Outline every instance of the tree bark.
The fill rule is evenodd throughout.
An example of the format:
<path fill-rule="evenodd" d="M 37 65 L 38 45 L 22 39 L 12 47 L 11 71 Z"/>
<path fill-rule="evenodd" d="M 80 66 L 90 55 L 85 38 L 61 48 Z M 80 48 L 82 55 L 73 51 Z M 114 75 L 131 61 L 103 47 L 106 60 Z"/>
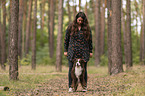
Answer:
<path fill-rule="evenodd" d="M 2 0 L 2 6 L 3 16 L 3 20 L 1 26 L 1 67 L 4 71 L 5 70 L 6 56 L 6 0 Z"/>
<path fill-rule="evenodd" d="M 142 41 L 141 45 L 143 46 L 141 46 L 142 56 L 141 55 L 142 58 L 141 59 L 142 63 L 141 61 L 142 65 L 145 65 L 145 0 L 143 0 L 143 26 L 142 37 Z"/>
<path fill-rule="evenodd" d="M 99 37 L 100 33 L 99 35 L 100 31 L 100 17 L 99 19 L 100 15 L 99 17 L 100 13 L 99 15 L 100 11 L 100 5 L 99 7 L 100 3 L 100 0 L 96 0 L 95 4 L 96 4 L 94 8 L 95 8 L 94 12 L 95 10 L 94 14 L 95 12 L 95 66 L 99 66 L 100 61 L 100 57 L 99 50 L 100 52 L 99 47 Z"/>
<path fill-rule="evenodd" d="M 9 74 L 10 80 L 18 80 L 18 25 L 19 11 L 19 0 L 11 0 L 12 5 L 11 8 L 11 25 L 10 29 L 11 27 L 10 34 L 10 43 L 9 48 L 10 46 L 9 51 L 9 67 L 10 65 L 9 70 Z"/>
<path fill-rule="evenodd" d="M 101 23 L 100 36 L 100 55 L 101 57 L 104 53 L 105 37 L 105 0 L 101 0 L 101 6 L 102 4 L 101 9 Z"/>
<path fill-rule="evenodd" d="M 44 45 L 43 40 L 44 42 L 44 38 L 43 35 L 44 37 L 44 33 L 45 19 L 45 15 L 44 17 L 45 11 L 45 6 L 46 0 L 41 0 L 40 6 L 40 10 L 41 22 L 41 39 L 42 43 L 41 41 L 41 47 L 45 46 Z"/>
<path fill-rule="evenodd" d="M 111 58 L 112 62 L 111 67 L 111 71 L 110 69 L 111 73 L 110 71 L 111 75 L 119 74 L 117 73 L 123 72 L 122 56 L 121 43 L 121 0 L 112 0 L 112 18 L 113 18 L 111 22 L 112 26 L 112 32 L 111 36 L 112 34 L 111 39 L 112 43 L 111 46 L 112 44 Z"/>
<path fill-rule="evenodd" d="M 88 17 L 88 11 L 87 10 L 88 4 L 87 0 L 86 0 L 85 9 L 84 8 L 86 16 Z"/>
<path fill-rule="evenodd" d="M 23 14 L 24 4 L 24 0 L 18 0 L 20 1 L 19 4 L 20 2 L 19 7 L 19 27 L 18 32 L 19 30 L 18 37 L 18 55 L 20 58 L 21 60 L 22 58 L 22 34 L 23 20 Z"/>
<path fill-rule="evenodd" d="M 79 11 L 81 11 L 81 0 L 79 0 Z"/>
<path fill-rule="evenodd" d="M 58 15 L 58 31 L 57 40 L 57 44 L 56 57 L 56 70 L 59 72 L 63 71 L 62 70 L 62 38 L 63 24 L 63 0 L 59 0 L 59 7 L 58 12 L 59 10 Z"/>
<path fill-rule="evenodd" d="M 112 23 L 111 25 L 112 19 L 112 6 L 111 8 L 112 5 L 111 0 L 107 0 L 107 6 L 108 10 L 107 15 L 108 15 L 107 28 L 108 32 L 107 33 L 107 39 L 108 53 L 108 72 L 111 76 L 112 61 L 111 57 L 112 51 L 112 38 L 111 40 L 112 36 Z"/>
<path fill-rule="evenodd" d="M 127 48 L 126 43 L 127 45 L 126 37 L 127 39 L 126 34 L 126 26 L 124 16 L 124 12 L 122 7 L 121 12 L 121 20 L 122 24 L 123 36 L 124 46 L 124 50 L 125 62 L 126 65 L 127 61 L 127 57 L 126 52 L 127 54 L 126 46 Z"/>
<path fill-rule="evenodd" d="M 2 30 L 1 29 L 1 8 L 0 11 L 0 65 L 1 63 L 2 64 L 1 59 L 1 34 Z M 3 1 L 0 1 L 0 8 L 1 6 L 1 2 Z M 2 69 L 2 68 L 1 67 L 1 69 Z M 2 66 L 2 65 L 1 65 L 1 66 Z"/>
<path fill-rule="evenodd" d="M 50 0 L 50 12 L 49 16 L 50 14 L 50 19 L 49 32 L 49 52 L 50 58 L 53 58 L 54 52 L 54 24 L 55 10 L 55 0 Z"/>
<path fill-rule="evenodd" d="M 34 69 L 35 71 L 36 67 L 36 39 L 37 25 L 37 0 L 35 0 L 35 4 L 34 8 L 35 6 L 34 11 L 34 27 L 33 34 L 32 47 L 32 69 Z"/>
<path fill-rule="evenodd" d="M 25 57 L 29 52 L 29 48 L 30 40 L 30 36 L 31 22 L 31 18 L 32 6 L 33 0 L 30 0 L 29 5 L 28 18 L 26 28 L 26 36 L 25 49 Z"/>
<path fill-rule="evenodd" d="M 72 20 L 71 19 L 71 13 L 69 1 L 71 0 L 68 0 L 67 3 L 68 12 L 69 20 L 69 24 L 70 24 Z"/>
<path fill-rule="evenodd" d="M 127 54 L 126 52 L 127 57 L 126 60 L 127 58 L 126 67 L 128 69 L 133 66 L 132 61 L 132 50 L 131 37 L 131 17 L 130 12 L 131 14 L 130 7 L 130 0 L 127 0 L 127 20 L 126 18 L 127 22 L 126 29 L 127 30 L 126 35 L 127 36 L 126 41 L 127 41 L 126 46 L 126 50 Z"/>
<path fill-rule="evenodd" d="M 27 0 L 24 0 L 24 5 L 27 5 L 27 6 L 24 6 L 23 15 L 23 23 L 22 36 L 22 58 L 25 54 L 25 35 L 26 31 L 27 17 L 27 12 L 28 14 L 27 9 L 29 8 L 27 8 L 28 4 L 27 4 Z"/>
<path fill-rule="evenodd" d="M 73 2 L 73 18 L 75 18 L 76 14 L 77 10 L 76 12 L 76 0 L 72 0 Z"/>

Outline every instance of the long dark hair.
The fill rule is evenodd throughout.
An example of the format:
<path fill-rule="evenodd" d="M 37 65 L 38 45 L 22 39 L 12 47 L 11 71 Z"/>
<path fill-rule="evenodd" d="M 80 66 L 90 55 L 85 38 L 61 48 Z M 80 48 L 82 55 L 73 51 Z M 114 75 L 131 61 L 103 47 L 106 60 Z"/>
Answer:
<path fill-rule="evenodd" d="M 83 32 L 83 34 L 86 40 L 88 41 L 90 38 L 89 39 L 90 35 L 90 29 L 87 18 L 84 12 L 79 12 L 76 16 L 74 20 L 70 26 L 71 27 L 69 27 L 71 32 L 70 35 L 73 36 L 78 33 L 78 27 L 77 20 L 80 16 L 83 20 L 83 23 L 81 25 L 81 29 Z"/>

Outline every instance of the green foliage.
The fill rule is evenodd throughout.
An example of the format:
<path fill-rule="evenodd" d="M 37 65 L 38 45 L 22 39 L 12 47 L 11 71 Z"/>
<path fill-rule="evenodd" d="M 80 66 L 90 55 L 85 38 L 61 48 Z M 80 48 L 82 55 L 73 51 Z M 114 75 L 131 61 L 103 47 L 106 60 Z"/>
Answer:
<path fill-rule="evenodd" d="M 22 58 L 22 60 L 19 59 L 19 65 L 24 65 L 22 66 L 30 65 L 31 62 L 30 55 L 26 58 L 27 57 Z"/>
<path fill-rule="evenodd" d="M 108 57 L 106 55 L 102 55 L 101 58 L 100 66 L 107 66 L 108 64 Z"/>
<path fill-rule="evenodd" d="M 138 35 L 135 31 L 134 29 L 133 31 L 133 29 L 135 26 L 130 27 L 132 28 L 132 35 L 131 34 L 132 42 L 132 49 L 133 63 L 135 64 L 139 64 L 140 62 L 140 40 Z"/>
<path fill-rule="evenodd" d="M 48 50 L 48 44 L 45 44 L 44 47 L 37 49 L 40 51 L 37 51 L 37 53 L 36 60 L 38 61 L 36 61 L 39 66 L 40 64 L 43 65 L 55 65 L 55 56 L 56 58 L 55 54 L 53 58 L 50 58 L 49 55 L 49 51 L 48 53 L 49 48 Z"/>

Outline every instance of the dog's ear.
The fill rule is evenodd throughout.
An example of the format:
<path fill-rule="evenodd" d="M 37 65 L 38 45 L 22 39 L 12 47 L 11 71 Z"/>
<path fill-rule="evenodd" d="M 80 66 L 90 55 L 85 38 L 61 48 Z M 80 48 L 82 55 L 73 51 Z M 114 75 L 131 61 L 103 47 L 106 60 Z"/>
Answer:
<path fill-rule="evenodd" d="M 80 60 L 81 63 L 85 63 L 85 60 L 84 59 L 80 59 Z"/>
<path fill-rule="evenodd" d="M 77 59 L 75 59 L 71 60 L 75 63 L 76 63 Z"/>

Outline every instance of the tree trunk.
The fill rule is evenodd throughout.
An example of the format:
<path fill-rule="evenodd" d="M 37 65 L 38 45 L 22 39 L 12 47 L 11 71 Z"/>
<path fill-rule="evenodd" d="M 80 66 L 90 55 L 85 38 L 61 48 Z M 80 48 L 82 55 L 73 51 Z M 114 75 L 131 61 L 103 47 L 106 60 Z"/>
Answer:
<path fill-rule="evenodd" d="M 112 34 L 111 38 L 112 44 L 111 43 L 112 47 L 111 56 L 112 61 L 111 66 L 111 71 L 110 69 L 111 73 L 110 71 L 111 75 L 119 74 L 117 73 L 123 72 L 122 56 L 121 43 L 121 0 L 112 0 L 112 18 L 113 18 L 111 22 L 112 26 L 112 32 L 111 36 Z"/>
<path fill-rule="evenodd" d="M 11 25 L 10 29 L 11 27 L 10 34 L 10 43 L 9 48 L 10 46 L 9 51 L 9 66 L 10 64 L 9 70 L 9 74 L 10 80 L 18 80 L 18 25 L 19 11 L 19 0 L 11 0 L 12 5 L 11 12 Z"/>
<path fill-rule="evenodd" d="M 101 8 L 102 6 L 101 11 L 101 23 L 100 36 L 100 55 L 101 57 L 104 53 L 105 37 L 105 0 L 101 0 L 101 6 L 102 4 Z"/>
<path fill-rule="evenodd" d="M 79 11 L 81 11 L 81 0 L 79 0 Z"/>
<path fill-rule="evenodd" d="M 33 34 L 32 47 L 32 69 L 36 69 L 36 38 L 37 24 L 37 0 L 35 0 L 35 4 L 34 13 L 34 27 Z"/>
<path fill-rule="evenodd" d="M 142 48 L 141 47 L 142 52 L 142 59 L 141 60 L 143 65 L 145 65 L 145 0 L 143 0 L 143 25 L 142 38 L 142 44 L 141 42 Z"/>
<path fill-rule="evenodd" d="M 18 31 L 19 29 L 18 38 L 18 55 L 20 58 L 21 60 L 22 58 L 22 34 L 23 20 L 23 14 L 24 4 L 24 0 L 20 0 L 19 5 L 20 3 L 19 8 L 19 27 Z"/>
<path fill-rule="evenodd" d="M 69 2 L 70 0 L 67 1 L 68 12 L 69 20 L 69 25 L 71 22 L 71 13 L 70 6 Z"/>
<path fill-rule="evenodd" d="M 124 52 L 125 60 L 125 64 L 127 64 L 127 57 L 126 52 L 127 54 L 126 46 L 127 48 L 126 43 L 127 45 L 126 37 L 127 39 L 126 34 L 126 26 L 124 16 L 124 12 L 122 7 L 121 12 L 121 17 L 122 21 L 121 19 L 122 25 L 123 35 L 124 47 Z"/>
<path fill-rule="evenodd" d="M 26 37 L 25 50 L 25 57 L 29 52 L 29 48 L 30 40 L 30 36 L 31 22 L 31 16 L 32 6 L 33 0 L 31 0 L 29 1 L 29 5 L 28 18 L 26 28 Z"/>
<path fill-rule="evenodd" d="M 76 12 L 76 0 L 72 0 L 73 2 L 73 20 L 75 18 L 76 14 L 77 10 Z"/>
<path fill-rule="evenodd" d="M 1 29 L 1 8 L 0 11 L 0 65 L 1 63 L 2 64 L 1 59 L 1 34 L 2 30 Z M 0 1 L 0 8 L 1 6 L 1 2 L 3 1 Z M 1 67 L 1 69 L 2 69 L 2 68 Z M 2 65 L 1 65 L 1 66 L 2 66 Z"/>
<path fill-rule="evenodd" d="M 44 36 L 43 32 L 44 34 L 43 30 L 44 32 L 45 19 L 45 15 L 44 17 L 45 11 L 45 6 L 46 0 L 41 0 L 40 7 L 41 12 L 40 10 L 41 20 L 41 39 L 42 43 L 41 41 L 41 47 L 45 46 L 44 45 L 43 40 L 44 42 L 43 38 L 44 39 L 43 35 Z"/>
<path fill-rule="evenodd" d="M 50 0 L 50 12 L 49 16 L 50 14 L 50 19 L 49 32 L 49 52 L 50 58 L 53 58 L 54 52 L 54 24 L 55 10 L 55 0 Z"/>
<path fill-rule="evenodd" d="M 41 22 L 41 29 L 43 32 L 44 27 L 45 15 L 44 17 L 45 11 L 45 1 L 47 0 L 42 0 L 41 4 L 42 6 L 41 5 L 42 9 L 42 12 L 41 17 L 42 15 Z"/>
<path fill-rule="evenodd" d="M 95 8 L 94 12 L 95 10 L 94 14 L 95 12 L 95 66 L 99 66 L 100 61 L 100 57 L 99 50 L 100 52 L 99 47 L 99 40 L 100 26 L 100 18 L 99 17 L 100 13 L 99 15 L 100 11 L 100 5 L 99 7 L 100 3 L 100 0 L 96 0 L 95 4 L 96 4 L 94 8 Z"/>
<path fill-rule="evenodd" d="M 126 39 L 127 43 L 126 44 L 126 51 L 127 53 L 126 52 L 127 57 L 126 60 L 127 58 L 126 67 L 128 69 L 133 66 L 132 63 L 132 50 L 131 37 L 131 20 L 130 11 L 131 13 L 130 8 L 130 0 L 127 0 L 127 20 L 126 18 L 127 22 L 127 23 L 126 27 L 127 25 L 126 30 L 127 30 L 126 37 L 127 35 Z"/>
<path fill-rule="evenodd" d="M 63 24 L 63 0 L 59 0 L 59 4 L 58 15 L 58 31 L 57 40 L 57 44 L 56 57 L 56 70 L 59 72 L 63 71 L 62 70 L 62 66 L 61 68 L 62 62 L 62 38 Z"/>
<path fill-rule="evenodd" d="M 6 1 L 4 0 L 2 0 L 2 5 L 3 17 L 3 21 L 1 25 L 1 29 L 2 27 L 1 32 L 1 66 L 3 70 L 5 70 L 6 56 Z"/>
<path fill-rule="evenodd" d="M 142 63 L 143 60 L 142 55 L 143 55 L 142 50 L 142 46 L 143 42 L 142 44 L 143 40 L 143 34 L 142 36 L 143 32 L 143 24 L 141 24 L 141 28 L 140 39 L 140 62 Z"/>
<path fill-rule="evenodd" d="M 87 0 L 86 0 L 85 9 L 84 8 L 86 16 L 88 17 L 88 11 L 87 10 L 88 4 Z"/>
<path fill-rule="evenodd" d="M 139 31 L 138 33 L 138 26 L 139 28 L 138 23 L 139 22 L 138 17 L 140 17 L 139 14 L 140 14 L 138 8 L 138 2 L 135 0 L 135 9 L 137 14 L 136 15 L 136 32 L 137 38 L 136 36 L 137 40 L 136 41 L 137 45 L 137 49 L 138 51 L 140 47 L 139 38 L 139 33 L 138 35 Z"/>
<path fill-rule="evenodd" d="M 112 36 L 112 23 L 111 25 L 112 19 L 111 20 L 112 16 L 112 6 L 111 8 L 112 5 L 111 0 L 107 0 L 107 4 L 108 12 L 107 11 L 108 16 L 107 27 L 108 32 L 107 33 L 107 39 L 108 53 L 108 72 L 111 76 L 112 61 L 111 57 L 112 51 L 112 38 L 111 40 Z"/>
<path fill-rule="evenodd" d="M 27 4 L 27 0 L 24 0 L 24 6 L 25 5 L 24 8 L 23 13 L 23 23 L 22 36 L 22 58 L 25 54 L 25 35 L 26 31 L 27 17 L 27 5 L 29 4 Z"/>
<path fill-rule="evenodd" d="M 9 48 L 10 44 L 10 35 L 11 27 L 10 29 L 11 25 L 10 27 L 11 23 L 11 11 L 12 5 L 11 0 L 10 1 L 9 8 L 9 13 L 8 11 L 9 15 L 8 23 L 9 21 L 8 26 L 8 61 L 9 59 L 9 50 L 10 46 Z"/>

